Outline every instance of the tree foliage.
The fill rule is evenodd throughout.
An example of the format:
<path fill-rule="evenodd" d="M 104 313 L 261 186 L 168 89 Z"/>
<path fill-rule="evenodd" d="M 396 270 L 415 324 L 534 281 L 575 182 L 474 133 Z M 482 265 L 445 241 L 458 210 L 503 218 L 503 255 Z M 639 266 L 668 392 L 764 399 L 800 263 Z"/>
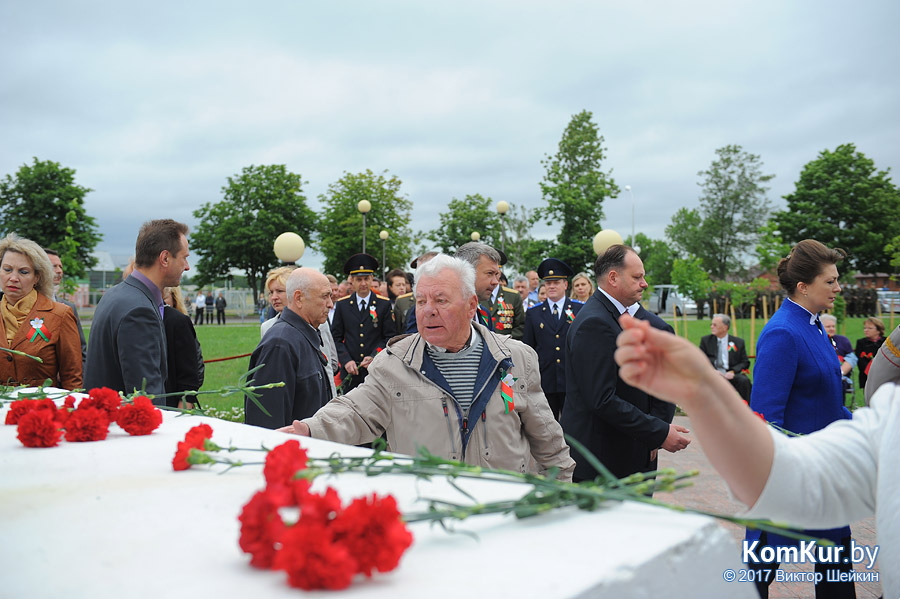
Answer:
<path fill-rule="evenodd" d="M 539 216 L 547 220 L 547 224 L 561 223 L 561 228 L 551 251 L 555 257 L 564 261 L 576 271 L 586 270 L 595 260 L 592 248 L 592 238 L 602 228 L 603 202 L 607 197 L 616 197 L 620 191 L 609 173 L 602 172 L 601 166 L 605 157 L 603 144 L 604 140 L 593 121 L 591 112 L 583 111 L 573 116 L 565 130 L 555 155 L 541 161 L 547 170 L 540 187 L 547 206 L 539 210 Z"/>
<path fill-rule="evenodd" d="M 82 278 L 96 262 L 91 253 L 103 237 L 97 230 L 96 220 L 87 214 L 84 204 L 85 195 L 92 190 L 75 183 L 75 170 L 51 161 L 41 161 L 34 157 L 32 165 L 23 165 L 14 176 L 7 175 L 0 183 L 0 231 L 4 236 L 10 232 L 14 232 L 43 246 L 58 250 L 67 277 Z"/>
<path fill-rule="evenodd" d="M 785 196 L 787 208 L 773 216 L 785 241 L 792 245 L 806 238 L 815 239 L 830 247 L 844 248 L 849 255 L 845 266 L 865 273 L 890 272 L 891 258 L 884 246 L 900 234 L 900 193 L 889 177 L 889 171 L 878 171 L 873 161 L 857 150 L 853 144 L 839 145 L 834 151 L 823 150 L 816 159 L 805 165 L 795 186 L 795 192 Z"/>
<path fill-rule="evenodd" d="M 344 176 L 330 185 L 328 191 L 318 197 L 324 208 L 320 222 L 321 251 L 325 258 L 324 267 L 325 272 L 338 275 L 343 272 L 343 265 L 350 256 L 362 252 L 362 236 L 363 218 L 357 207 L 359 201 L 366 199 L 371 203 L 371 209 L 366 218 L 366 251 L 381 261 L 382 247 L 379 232 L 384 229 L 390 233 L 385 245 L 386 264 L 380 264 L 383 270 L 394 268 L 406 268 L 412 257 L 414 238 L 409 226 L 412 203 L 400 190 L 403 181 L 385 171 L 375 175 L 370 169 L 362 173 L 353 174 L 345 172 Z"/>
<path fill-rule="evenodd" d="M 646 280 L 650 285 L 670 283 L 674 262 L 677 256 L 676 252 L 663 240 L 653 239 L 639 232 L 635 234 L 634 243 L 629 235 L 625 240 L 625 244 L 640 250 L 639 254 L 644 266 Z"/>
<path fill-rule="evenodd" d="M 787 256 L 791 249 L 791 245 L 784 242 L 781 233 L 778 229 L 777 223 L 774 220 L 770 220 L 760 228 L 760 238 L 756 248 L 756 254 L 760 265 L 764 272 L 773 271 L 781 259 Z"/>
<path fill-rule="evenodd" d="M 447 210 L 438 215 L 440 226 L 427 234 L 427 238 L 434 243 L 436 248 L 447 254 L 452 254 L 460 246 L 470 241 L 472 232 L 478 232 L 480 236 L 480 241 L 497 248 L 501 248 L 501 240 L 500 217 L 495 208 L 491 198 L 485 198 L 480 194 L 468 195 L 462 200 L 454 198 L 448 203 Z"/>
<path fill-rule="evenodd" d="M 223 199 L 215 203 L 207 203 L 192 213 L 200 222 L 190 236 L 191 253 L 199 256 L 193 281 L 201 286 L 221 278 L 227 278 L 233 269 L 245 271 L 248 285 L 256 292 L 261 291 L 268 271 L 280 263 L 273 251 L 274 239 L 283 232 L 296 232 L 303 238 L 307 246 L 311 245 L 316 223 L 316 215 L 308 206 L 302 191 L 303 181 L 301 175 L 288 171 L 285 165 L 251 165 L 234 177 L 227 177 L 227 183 L 222 189 Z"/>
<path fill-rule="evenodd" d="M 673 284 L 678 286 L 679 292 L 697 302 L 698 306 L 697 317 L 701 318 L 700 303 L 707 298 L 712 285 L 709 275 L 702 265 L 701 259 L 696 257 L 691 257 L 684 259 L 674 259 L 671 279 Z"/>
<path fill-rule="evenodd" d="M 760 157 L 747 152 L 738 145 L 728 145 L 716 150 L 717 157 L 706 170 L 697 173 L 704 179 L 698 184 L 702 190 L 699 210 L 680 209 L 667 231 L 674 245 L 685 253 L 699 257 L 703 266 L 713 278 L 724 279 L 743 270 L 745 258 L 758 241 L 760 224 L 766 221 L 770 210 L 767 195 L 768 188 L 763 185 L 775 176 L 762 174 Z"/>
<path fill-rule="evenodd" d="M 524 206 L 510 203 L 510 208 L 505 217 L 504 223 L 505 237 L 505 249 L 508 259 L 508 266 L 503 270 L 512 270 L 520 274 L 536 268 L 543 259 L 551 255 L 551 249 L 554 243 L 550 240 L 533 238 L 531 230 L 538 218 L 534 211 L 530 211 Z"/>

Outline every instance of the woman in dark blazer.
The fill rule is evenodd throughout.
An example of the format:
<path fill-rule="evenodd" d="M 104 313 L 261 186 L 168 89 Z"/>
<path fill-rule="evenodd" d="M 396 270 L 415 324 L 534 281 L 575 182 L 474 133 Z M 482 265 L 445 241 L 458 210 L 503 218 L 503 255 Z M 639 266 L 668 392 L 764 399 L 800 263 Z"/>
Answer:
<path fill-rule="evenodd" d="M 187 310 L 180 287 L 166 287 L 163 292 L 165 305 L 163 316 L 163 322 L 166 336 L 168 373 L 165 383 L 165 393 L 199 390 L 204 381 L 205 369 L 201 350 L 191 318 L 187 314 Z M 191 409 L 200 405 L 196 396 L 192 396 L 184 403 L 182 394 L 166 397 L 166 406 Z"/>
<path fill-rule="evenodd" d="M 885 340 L 885 325 L 881 319 L 873 317 L 869 317 L 864 322 L 864 337 L 857 340 L 854 352 L 858 359 L 858 375 L 860 388 L 865 390 L 868 374 L 868 368 L 870 363 L 875 356 Z"/>
<path fill-rule="evenodd" d="M 82 362 L 80 338 L 73 310 L 66 305 L 52 301 L 53 268 L 47 256 L 38 244 L 12 233 L 0 241 L 0 289 L 3 295 L 0 304 L 0 340 L 5 348 L 41 358 L 42 363 L 29 357 L 8 352 L 0 352 L 0 385 L 19 386 L 41 386 L 48 378 L 53 386 L 69 390 L 82 388 Z"/>
<path fill-rule="evenodd" d="M 796 245 L 788 256 L 780 261 L 777 269 L 779 281 L 789 296 L 763 330 L 757 343 L 757 353 L 750 407 L 767 420 L 792 432 L 806 434 L 822 429 L 834 421 L 851 418 L 851 413 L 844 407 L 840 361 L 818 316 L 822 310 L 833 308 L 834 299 L 841 291 L 836 264 L 846 256 L 843 250 L 829 248 L 815 240 L 804 240 Z M 817 597 L 855 597 L 853 582 L 833 582 L 825 580 L 815 586 Z M 811 536 L 827 538 L 846 547 L 844 555 L 849 555 L 850 533 L 849 525 L 837 529 L 804 531 Z M 760 540 L 760 549 L 765 545 L 796 545 L 796 541 L 776 535 L 747 530 L 747 541 Z M 850 564 L 816 564 L 816 571 L 832 569 L 850 570 Z M 756 584 L 761 596 L 768 597 L 768 585 L 775 576 L 764 576 L 765 580 Z M 748 564 L 752 569 L 777 569 L 779 564 Z"/>

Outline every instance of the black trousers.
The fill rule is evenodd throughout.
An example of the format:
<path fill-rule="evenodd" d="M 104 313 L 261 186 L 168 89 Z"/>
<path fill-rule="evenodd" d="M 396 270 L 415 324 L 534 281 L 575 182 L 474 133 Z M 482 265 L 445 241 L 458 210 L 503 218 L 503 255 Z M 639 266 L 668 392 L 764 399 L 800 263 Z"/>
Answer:
<path fill-rule="evenodd" d="M 544 393 L 548 401 L 549 405 L 556 420 L 559 421 L 563 407 L 565 398 L 565 392 L 560 393 Z"/>
<path fill-rule="evenodd" d="M 225 311 L 223 310 L 217 310 L 217 324 L 224 324 L 226 323 L 225 316 Z"/>
<path fill-rule="evenodd" d="M 851 581 L 827 581 L 827 571 L 837 570 L 843 572 L 852 572 L 852 563 L 826 564 L 817 563 L 814 567 L 814 572 L 822 574 L 824 580 L 815 586 L 815 599 L 856 599 L 855 583 Z M 746 568 L 754 570 L 771 570 L 768 580 L 759 581 L 758 576 L 755 583 L 761 599 L 769 599 L 769 586 L 774 579 L 774 571 L 781 567 L 779 563 L 749 563 Z M 851 537 L 842 538 L 840 543 L 844 548 L 841 556 L 849 556 Z M 766 532 L 761 532 L 759 547 L 768 545 Z"/>

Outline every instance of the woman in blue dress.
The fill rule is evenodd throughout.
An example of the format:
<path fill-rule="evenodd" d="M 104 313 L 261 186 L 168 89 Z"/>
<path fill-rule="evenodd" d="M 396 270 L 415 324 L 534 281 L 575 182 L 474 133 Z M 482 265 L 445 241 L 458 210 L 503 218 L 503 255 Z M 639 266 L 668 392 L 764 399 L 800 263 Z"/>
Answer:
<path fill-rule="evenodd" d="M 779 280 L 788 297 L 763 330 L 758 341 L 750 407 L 770 422 L 796 433 L 806 434 L 817 431 L 838 420 L 851 418 L 851 413 L 844 407 L 840 361 L 819 318 L 819 312 L 833 308 L 835 297 L 841 292 L 836 265 L 847 255 L 843 250 L 829 248 L 816 240 L 804 240 L 797 244 L 788 256 L 780 261 L 777 270 Z M 815 586 L 817 599 L 836 597 L 856 597 L 854 582 L 829 582 L 825 570 L 851 570 L 851 564 L 816 564 L 816 571 L 821 571 L 826 578 Z M 849 555 L 850 535 L 849 525 L 836 529 L 803 531 L 811 536 L 827 538 L 846 547 L 842 555 Z M 776 535 L 747 530 L 747 541 L 760 540 L 759 546 L 796 545 L 796 541 Z M 768 597 L 768 585 L 775 577 L 773 570 L 778 568 L 778 564 L 757 564 L 755 569 L 770 570 L 766 579 L 756 584 L 762 598 Z"/>

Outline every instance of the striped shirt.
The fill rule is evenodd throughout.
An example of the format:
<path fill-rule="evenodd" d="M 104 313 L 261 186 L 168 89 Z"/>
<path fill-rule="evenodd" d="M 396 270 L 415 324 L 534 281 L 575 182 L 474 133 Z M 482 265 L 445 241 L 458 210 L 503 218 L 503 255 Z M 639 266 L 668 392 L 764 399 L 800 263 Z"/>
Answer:
<path fill-rule="evenodd" d="M 469 344 L 458 352 L 452 353 L 444 351 L 429 344 L 426 348 L 429 356 L 433 361 L 450 386 L 453 395 L 466 417 L 474 399 L 475 384 L 484 344 L 480 335 L 473 328 Z"/>

